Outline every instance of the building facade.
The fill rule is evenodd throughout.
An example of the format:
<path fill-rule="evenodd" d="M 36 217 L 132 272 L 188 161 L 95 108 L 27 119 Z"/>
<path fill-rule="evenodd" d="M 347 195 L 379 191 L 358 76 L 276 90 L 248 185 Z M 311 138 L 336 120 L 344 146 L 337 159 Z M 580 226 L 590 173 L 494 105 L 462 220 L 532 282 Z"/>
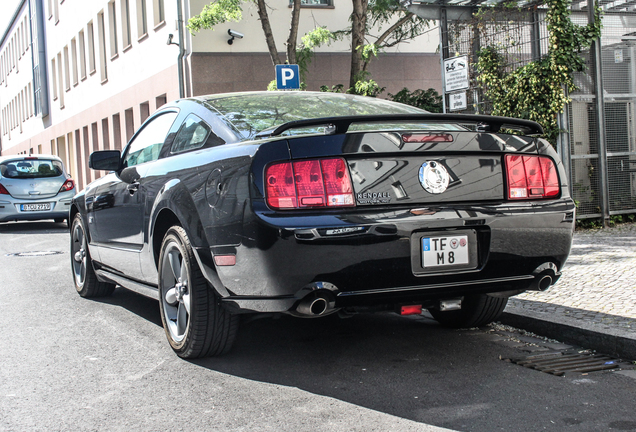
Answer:
<path fill-rule="evenodd" d="M 64 160 L 68 170 L 81 188 L 101 174 L 87 167 L 88 154 L 96 150 L 122 148 L 145 119 L 163 104 L 179 97 L 233 91 L 264 90 L 274 78 L 274 71 L 255 8 L 250 2 L 245 2 L 242 22 L 221 25 L 193 36 L 183 27 L 189 17 L 200 12 L 208 0 L 22 0 L 0 42 L 0 150 L 2 155 L 19 154 L 56 154 Z M 371 64 L 372 77 L 393 94 L 406 86 L 411 90 L 441 87 L 439 56 L 434 53 L 438 43 L 437 33 L 433 27 L 430 32 L 381 56 Z M 307 82 L 309 90 L 317 90 L 320 85 L 348 84 L 350 49 L 346 41 L 318 48 L 310 67 Z M 332 0 L 307 0 L 301 12 L 300 36 L 319 25 L 335 30 L 347 27 L 352 3 Z M 289 26 L 289 0 L 271 0 L 270 18 L 277 46 L 283 52 Z M 228 44 L 230 28 L 245 35 Z"/>

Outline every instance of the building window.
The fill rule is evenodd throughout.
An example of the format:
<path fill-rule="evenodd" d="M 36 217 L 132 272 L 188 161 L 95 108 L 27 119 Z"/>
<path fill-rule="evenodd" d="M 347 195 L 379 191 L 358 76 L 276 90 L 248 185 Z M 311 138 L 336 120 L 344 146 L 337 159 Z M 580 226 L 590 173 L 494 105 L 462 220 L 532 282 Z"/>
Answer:
<path fill-rule="evenodd" d="M 107 70 L 107 61 L 106 46 L 105 25 L 104 14 L 102 10 L 98 15 L 98 43 L 99 47 L 100 67 L 100 76 L 102 83 L 108 79 Z"/>
<path fill-rule="evenodd" d="M 328 7 L 333 6 L 333 0 L 301 0 L 301 7 Z M 289 4 L 291 8 L 292 5 L 294 0 L 289 0 Z"/>
<path fill-rule="evenodd" d="M 58 0 L 53 0 L 54 8 L 54 21 L 56 25 L 59 21 L 59 13 Z"/>
<path fill-rule="evenodd" d="M 56 60 L 52 58 L 51 63 L 51 81 L 53 92 L 53 100 L 57 100 L 58 96 L 57 79 L 57 75 Z"/>
<path fill-rule="evenodd" d="M 124 50 L 131 45 L 131 38 L 130 17 L 129 0 L 121 0 L 121 5 L 120 7 L 121 11 L 122 33 L 122 41 Z"/>
<path fill-rule="evenodd" d="M 150 114 L 149 105 L 148 101 L 140 104 L 140 120 L 142 124 L 149 116 Z"/>
<path fill-rule="evenodd" d="M 116 57 L 118 54 L 117 28 L 116 16 L 116 12 L 115 1 L 111 1 L 108 5 L 109 15 L 109 25 L 110 47 L 110 53 L 111 59 Z"/>
<path fill-rule="evenodd" d="M 63 78 L 64 73 L 63 69 L 62 60 L 62 54 L 58 53 L 57 57 L 58 75 L 58 79 L 59 91 L 58 93 L 60 101 L 60 108 L 63 109 L 65 105 L 64 103 Z"/>
<path fill-rule="evenodd" d="M 73 85 L 76 86 L 78 83 L 78 70 L 77 47 L 77 43 L 75 38 L 74 37 L 71 41 L 71 57 Z"/>
<path fill-rule="evenodd" d="M 65 91 L 69 91 L 71 87 L 70 78 L 69 57 L 69 51 L 68 46 L 65 46 L 63 51 L 64 71 L 64 75 Z"/>
<path fill-rule="evenodd" d="M 49 19 L 52 18 L 53 15 L 52 0 L 48 0 L 48 17 Z"/>
<path fill-rule="evenodd" d="M 164 0 L 153 0 L 154 27 L 155 26 L 156 27 L 165 22 L 165 15 Z"/>
<path fill-rule="evenodd" d="M 79 63 L 80 79 L 84 80 L 86 77 L 86 68 L 85 39 L 84 30 L 81 30 L 78 35 L 79 41 Z"/>
<path fill-rule="evenodd" d="M 147 25 L 147 15 L 146 0 L 136 0 L 137 8 L 137 19 L 138 39 L 141 39 L 146 36 L 148 32 Z"/>
<path fill-rule="evenodd" d="M 89 22 L 87 27 L 88 45 L 88 51 L 89 71 L 90 75 L 96 71 L 95 44 L 94 41 L 94 30 L 93 21 Z"/>

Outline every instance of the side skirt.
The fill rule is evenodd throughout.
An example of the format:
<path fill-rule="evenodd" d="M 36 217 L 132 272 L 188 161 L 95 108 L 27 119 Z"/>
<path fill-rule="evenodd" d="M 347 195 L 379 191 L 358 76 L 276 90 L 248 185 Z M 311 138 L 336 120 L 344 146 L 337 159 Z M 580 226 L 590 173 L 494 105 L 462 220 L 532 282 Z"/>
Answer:
<path fill-rule="evenodd" d="M 95 271 L 95 272 L 100 280 L 106 281 L 117 284 L 125 288 L 142 295 L 159 301 L 159 293 L 158 288 L 128 279 L 124 277 L 107 271 L 103 269 L 100 269 Z"/>

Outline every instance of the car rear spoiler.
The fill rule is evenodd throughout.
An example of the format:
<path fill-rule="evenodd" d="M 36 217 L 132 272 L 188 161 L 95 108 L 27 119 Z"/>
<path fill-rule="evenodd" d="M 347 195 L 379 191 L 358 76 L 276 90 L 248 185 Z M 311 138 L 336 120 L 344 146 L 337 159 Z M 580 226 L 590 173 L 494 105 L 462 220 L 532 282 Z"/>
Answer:
<path fill-rule="evenodd" d="M 365 115 L 321 118 L 298 120 L 285 123 L 272 129 L 268 129 L 257 134 L 256 137 L 277 136 L 288 130 L 305 127 L 327 125 L 326 134 L 345 134 L 352 123 L 378 123 L 409 122 L 413 121 L 446 124 L 453 124 L 476 125 L 477 131 L 496 133 L 503 129 L 509 129 L 521 132 L 527 136 L 542 135 L 544 131 L 540 124 L 534 121 L 497 116 L 464 114 L 445 114 L 426 113 L 422 114 L 398 114 L 376 115 Z"/>

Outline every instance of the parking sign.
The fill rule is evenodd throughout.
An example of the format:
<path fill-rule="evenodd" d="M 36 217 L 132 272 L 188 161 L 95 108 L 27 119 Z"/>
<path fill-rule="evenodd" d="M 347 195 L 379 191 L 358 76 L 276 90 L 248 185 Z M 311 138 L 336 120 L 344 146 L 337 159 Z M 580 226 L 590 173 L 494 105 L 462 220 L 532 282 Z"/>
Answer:
<path fill-rule="evenodd" d="M 286 65 L 275 65 L 277 89 L 281 90 L 292 89 L 300 89 L 299 65 Z"/>

